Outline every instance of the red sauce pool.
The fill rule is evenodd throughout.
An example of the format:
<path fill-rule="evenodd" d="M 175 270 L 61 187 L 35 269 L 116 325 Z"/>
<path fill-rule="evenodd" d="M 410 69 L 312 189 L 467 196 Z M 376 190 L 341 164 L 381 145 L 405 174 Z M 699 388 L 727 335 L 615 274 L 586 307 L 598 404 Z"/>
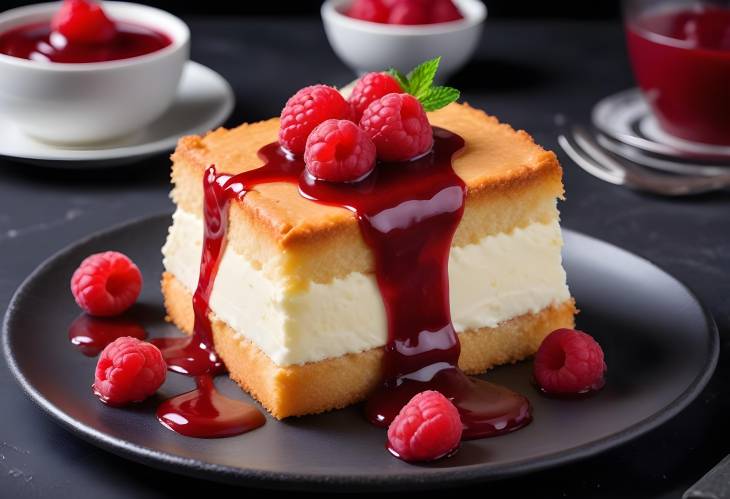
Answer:
<path fill-rule="evenodd" d="M 671 134 L 689 140 L 713 144 L 730 144 L 730 8 L 707 7 L 693 9 L 649 11 L 628 20 L 626 32 L 628 47 L 635 75 L 640 86 L 647 96 L 662 127 Z"/>
<path fill-rule="evenodd" d="M 186 436 L 201 438 L 217 438 L 238 435 L 262 426 L 266 420 L 263 414 L 253 405 L 223 396 L 215 389 L 213 378 L 209 375 L 195 377 L 197 388 L 189 392 L 177 396 L 162 403 L 157 410 L 157 416 L 160 422 L 171 430 Z"/>
<path fill-rule="evenodd" d="M 69 43 L 63 35 L 52 31 L 48 23 L 24 25 L 0 34 L 0 53 L 11 56 L 29 60 L 62 63 L 87 63 L 111 61 L 141 56 L 163 49 L 172 43 L 171 38 L 160 32 L 138 24 L 126 22 L 115 22 L 117 33 L 112 41 L 100 44 Z"/>

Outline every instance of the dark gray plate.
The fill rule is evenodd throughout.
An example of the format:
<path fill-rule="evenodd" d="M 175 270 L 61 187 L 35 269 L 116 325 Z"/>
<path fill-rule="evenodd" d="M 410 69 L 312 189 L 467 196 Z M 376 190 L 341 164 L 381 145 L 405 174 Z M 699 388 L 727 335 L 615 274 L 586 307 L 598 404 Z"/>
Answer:
<path fill-rule="evenodd" d="M 122 456 L 177 472 L 246 485 L 298 489 L 354 490 L 432 487 L 512 476 L 584 458 L 627 441 L 659 425 L 675 415 L 699 394 L 715 368 L 718 355 L 718 336 L 712 319 L 684 285 L 647 261 L 599 240 L 565 230 L 565 260 L 570 286 L 580 308 L 579 326 L 594 335 L 604 347 L 609 368 L 607 387 L 585 400 L 555 400 L 540 396 L 530 384 L 531 362 L 497 368 L 484 377 L 528 395 L 534 407 L 534 422 L 523 430 L 497 438 L 466 442 L 454 457 L 424 466 L 411 466 L 391 457 L 384 448 L 385 432 L 366 423 L 357 406 L 327 414 L 278 422 L 270 419 L 263 428 L 238 437 L 208 440 L 185 438 L 166 429 L 155 420 L 154 411 L 160 400 L 192 388 L 191 379 L 171 373 L 157 398 L 132 409 L 115 409 L 104 406 L 90 392 L 95 359 L 83 356 L 68 343 L 66 327 L 79 313 L 68 288 L 69 277 L 80 261 L 90 253 L 114 248 L 131 256 L 143 270 L 146 285 L 135 311 L 152 336 L 176 334 L 174 328 L 163 321 L 164 313 L 157 284 L 162 270 L 160 252 L 170 216 L 156 216 L 124 225 L 85 239 L 50 258 L 23 283 L 12 300 L 4 324 L 4 350 L 10 368 L 27 394 L 55 419 L 81 437 Z M 249 399 L 226 377 L 216 380 L 220 390 L 232 397 Z"/>

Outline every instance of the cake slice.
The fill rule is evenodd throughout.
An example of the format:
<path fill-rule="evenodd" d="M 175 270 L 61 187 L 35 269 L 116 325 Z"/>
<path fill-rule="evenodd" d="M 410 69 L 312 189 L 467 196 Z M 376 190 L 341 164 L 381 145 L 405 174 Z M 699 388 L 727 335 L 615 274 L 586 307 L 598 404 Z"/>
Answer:
<path fill-rule="evenodd" d="M 344 407 L 365 398 L 382 379 L 383 348 L 388 339 L 385 308 L 375 279 L 373 253 L 364 240 L 354 214 L 346 209 L 316 203 L 301 196 L 295 183 L 280 182 L 258 185 L 242 199 L 231 203 L 227 239 L 209 302 L 214 343 L 232 378 L 279 419 Z M 449 262 L 451 318 L 462 346 L 458 365 L 467 373 L 481 373 L 494 366 L 520 360 L 534 353 L 545 335 L 557 328 L 572 327 L 575 310 L 561 262 L 561 237 L 556 200 L 563 196 L 562 171 L 555 155 L 535 144 L 528 134 L 514 129 L 467 105 L 453 104 L 429 114 L 431 124 L 461 135 L 466 145 L 453 160 L 453 168 L 467 186 L 465 210 L 453 239 Z M 193 327 L 192 295 L 197 283 L 203 240 L 203 172 L 214 163 L 218 172 L 234 174 L 260 167 L 259 149 L 277 140 L 278 118 L 229 130 L 219 129 L 203 137 L 183 137 L 173 155 L 172 196 L 177 208 L 163 252 L 165 269 L 162 286 L 168 316 L 183 332 L 190 333 Z"/>

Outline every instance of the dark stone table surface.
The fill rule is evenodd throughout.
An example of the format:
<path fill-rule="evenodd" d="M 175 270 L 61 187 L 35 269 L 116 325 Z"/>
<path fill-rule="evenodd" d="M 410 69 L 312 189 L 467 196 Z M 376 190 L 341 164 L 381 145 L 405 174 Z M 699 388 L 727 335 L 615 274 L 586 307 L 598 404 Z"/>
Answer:
<path fill-rule="evenodd" d="M 713 314 L 720 328 L 722 351 L 717 371 L 706 390 L 690 407 L 667 424 L 629 444 L 583 462 L 511 480 L 455 491 L 474 497 L 611 498 L 615 497 L 676 498 L 729 451 L 728 413 L 730 398 L 724 380 L 729 380 L 730 300 L 730 194 L 718 194 L 683 200 L 664 199 L 639 194 L 608 185 L 585 174 L 561 154 L 568 198 L 561 206 L 563 225 L 628 249 L 657 263 L 693 288 Z M 587 120 L 591 106 L 600 98 L 633 85 L 619 23 L 550 21 L 505 21 L 489 19 L 477 57 L 450 82 L 461 89 L 467 101 L 532 134 L 545 147 L 556 149 L 557 124 L 566 119 Z M 0 160 L 0 310 L 4 310 L 16 287 L 43 259 L 80 237 L 131 218 L 170 210 L 168 159 L 162 156 L 129 167 L 91 172 L 56 171 Z M 255 496 L 264 492 L 235 488 L 157 471 L 107 453 L 72 436 L 45 415 L 21 392 L 4 364 L 0 368 L 0 497 L 147 498 L 194 493 L 208 497 Z M 302 85 L 320 81 L 335 84 L 346 83 L 354 77 L 330 50 L 318 20 L 192 18 L 192 58 L 220 72 L 234 87 L 238 103 L 229 124 L 261 119 L 278 113 L 285 99 Z"/>

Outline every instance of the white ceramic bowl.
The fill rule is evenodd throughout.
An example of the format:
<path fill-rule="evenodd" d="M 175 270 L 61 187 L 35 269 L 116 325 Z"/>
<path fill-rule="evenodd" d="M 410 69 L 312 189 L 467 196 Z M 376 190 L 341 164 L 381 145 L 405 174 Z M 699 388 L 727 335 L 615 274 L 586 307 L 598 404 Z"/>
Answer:
<path fill-rule="evenodd" d="M 189 56 L 189 29 L 180 19 L 159 9 L 137 4 L 122 2 L 104 2 L 104 8 L 112 19 L 139 23 L 164 33 L 172 39 L 172 44 L 160 50 L 138 57 L 114 61 L 74 64 L 32 61 L 0 54 L 0 111 L 16 123 L 19 128 L 32 137 L 49 142 L 72 145 L 105 142 L 129 135 L 158 118 L 173 102 L 185 62 Z M 0 14 L 0 33 L 24 24 L 48 21 L 59 7 L 60 3 L 45 3 L 12 9 Z"/>
<path fill-rule="evenodd" d="M 353 0 L 326 0 L 322 6 L 321 13 L 326 33 L 331 46 L 339 57 L 358 74 L 373 71 L 379 71 L 393 67 L 405 72 L 425 60 L 438 56 L 442 56 L 438 77 L 443 80 L 460 68 L 470 59 L 479 41 L 487 11 L 481 0 L 454 0 L 465 19 L 446 23 L 410 26 L 382 24 L 359 20 L 347 16 L 343 13 Z"/>

